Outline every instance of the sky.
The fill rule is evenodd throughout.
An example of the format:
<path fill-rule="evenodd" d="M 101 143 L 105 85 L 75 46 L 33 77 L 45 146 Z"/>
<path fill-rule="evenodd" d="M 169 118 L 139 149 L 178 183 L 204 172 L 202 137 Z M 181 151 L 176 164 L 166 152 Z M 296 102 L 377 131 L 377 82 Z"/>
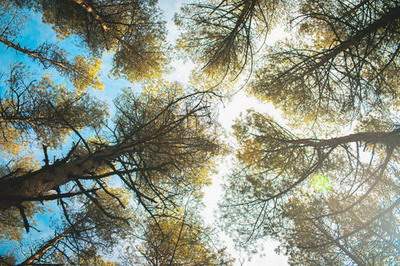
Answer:
<path fill-rule="evenodd" d="M 235 144 L 231 128 L 236 118 L 248 109 L 253 109 L 259 112 L 266 113 L 278 120 L 283 120 L 282 114 L 271 105 L 264 103 L 240 90 L 228 100 L 221 104 L 218 111 L 219 115 L 218 120 L 226 132 L 227 140 L 230 144 Z M 77 40 L 71 37 L 59 41 L 50 26 L 42 23 L 40 15 L 31 13 L 29 19 L 26 23 L 26 27 L 21 32 L 21 36 L 17 41 L 28 47 L 38 47 L 40 41 L 46 40 L 56 43 L 73 54 L 83 52 L 79 49 L 70 47 L 76 47 Z M 253 266 L 269 265 L 278 266 L 288 265 L 286 256 L 275 254 L 274 250 L 277 246 L 276 242 L 268 239 L 262 242 L 263 250 L 261 255 L 253 255 L 251 261 L 247 255 L 235 249 L 233 240 L 221 232 L 218 239 L 227 246 L 229 252 L 236 260 L 236 265 Z M 222 159 L 215 175 L 211 177 L 213 183 L 204 189 L 204 208 L 201 214 L 207 225 L 212 226 L 215 222 L 218 203 L 223 193 L 222 185 L 224 176 L 229 172 L 232 166 L 232 156 Z M 119 93 L 122 88 L 136 86 L 123 79 L 115 79 L 108 75 L 112 67 L 110 54 L 103 54 L 103 64 L 100 76 L 106 87 L 103 91 L 89 91 L 93 96 L 104 101 L 110 107 L 112 112 L 112 101 Z M 172 45 L 179 35 L 179 30 L 173 22 L 174 15 L 182 5 L 184 1 L 161 0 L 159 4 L 166 20 L 168 33 L 167 39 Z M 171 62 L 172 70 L 163 77 L 170 81 L 176 81 L 184 84 L 188 83 L 191 72 L 195 66 L 190 60 L 179 58 Z M 38 238 L 46 238 L 53 232 L 44 230 L 52 220 L 57 220 L 57 216 L 52 217 L 45 213 L 36 215 L 36 227 L 41 231 L 26 236 L 21 244 L 33 241 Z M 22 61 L 32 68 L 39 67 L 36 63 L 28 60 L 21 55 L 12 51 L 8 51 L 5 47 L 0 45 L 0 53 L 2 57 L 2 64 L 0 64 L 0 72 L 4 72 L 12 62 Z M 9 243 L 0 243 L 0 254 L 4 254 L 17 247 Z M 270 44 L 282 37 L 284 33 L 279 30 L 273 32 L 268 40 Z M 45 70 L 51 74 L 52 70 Z M 34 149 L 32 153 L 38 153 Z"/>
<path fill-rule="evenodd" d="M 235 139 L 232 135 L 232 126 L 235 120 L 246 110 L 251 109 L 261 113 L 265 113 L 275 118 L 276 122 L 284 120 L 283 115 L 270 104 L 263 103 L 254 97 L 248 96 L 243 90 L 236 94 L 225 104 L 220 106 L 218 120 L 226 132 L 227 136 L 227 142 L 234 147 L 236 143 Z M 286 256 L 276 254 L 274 250 L 277 247 L 278 243 L 270 239 L 265 240 L 260 243 L 263 249 L 261 254 L 254 254 L 250 257 L 238 250 L 235 250 L 233 240 L 221 232 L 220 238 L 224 240 L 228 248 L 228 252 L 236 258 L 236 265 L 253 266 L 261 266 L 265 265 L 278 266 L 288 265 Z M 229 173 L 233 166 L 232 155 L 223 158 L 218 166 L 217 173 L 212 177 L 212 185 L 204 189 L 204 200 L 205 208 L 202 213 L 202 217 L 209 226 L 215 225 L 215 216 L 218 209 L 218 201 L 222 199 L 223 194 L 223 190 L 222 186 L 224 177 Z"/>
<path fill-rule="evenodd" d="M 284 120 L 282 114 L 270 104 L 261 102 L 257 99 L 246 94 L 244 90 L 240 90 L 222 105 L 220 104 L 218 120 L 227 134 L 227 140 L 230 144 L 234 144 L 234 139 L 232 135 L 232 126 L 235 120 L 244 112 L 250 108 L 262 113 L 266 113 L 275 118 L 276 122 Z M 286 256 L 276 254 L 275 250 L 278 244 L 274 241 L 269 239 L 262 242 L 263 249 L 262 254 L 256 255 L 252 255 L 250 259 L 245 253 L 235 250 L 233 240 L 221 232 L 219 238 L 227 245 L 228 251 L 236 260 L 236 265 L 251 266 L 261 266 L 265 265 L 280 266 L 288 265 Z M 232 157 L 222 159 L 215 175 L 211 177 L 212 181 L 212 185 L 204 189 L 204 203 L 205 207 L 201 214 L 207 225 L 211 226 L 215 224 L 216 214 L 218 207 L 218 201 L 222 199 L 223 191 L 222 185 L 224 176 L 230 172 L 232 165 Z M 160 7 L 163 11 L 167 21 L 167 28 L 168 32 L 167 41 L 173 43 L 179 35 L 179 30 L 173 22 L 174 13 L 178 12 L 184 1 L 162 0 L 160 3 Z M 176 60 L 171 63 L 174 70 L 165 77 L 171 81 L 178 81 L 183 83 L 187 83 L 190 77 L 191 71 L 195 66 L 193 62 L 181 60 L 177 61 Z M 272 32 L 266 44 L 271 44 L 276 41 L 285 36 L 285 33 L 279 29 Z"/>

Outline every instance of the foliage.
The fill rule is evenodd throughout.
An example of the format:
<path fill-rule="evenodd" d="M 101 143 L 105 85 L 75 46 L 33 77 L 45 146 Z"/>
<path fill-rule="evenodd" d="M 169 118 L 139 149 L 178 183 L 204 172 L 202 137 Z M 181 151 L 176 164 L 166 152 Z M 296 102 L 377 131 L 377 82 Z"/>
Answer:
<path fill-rule="evenodd" d="M 40 0 L 37 4 L 37 8 L 43 12 L 43 18 L 45 22 L 53 25 L 55 31 L 63 38 L 73 34 L 77 34 L 94 54 L 98 54 L 106 50 L 114 52 L 114 62 L 113 73 L 116 75 L 125 75 L 130 81 L 143 80 L 160 76 L 166 58 L 163 52 L 163 44 L 165 36 L 164 25 L 160 18 L 160 13 L 154 0 L 147 0 L 97 1 Z"/>
<path fill-rule="evenodd" d="M 173 220 L 160 219 L 178 207 L 188 194 L 198 202 L 202 195 L 202 188 L 210 182 L 209 175 L 216 168 L 212 160 L 224 150 L 218 136 L 215 117 L 212 111 L 212 94 L 177 84 L 159 80 L 167 62 L 164 23 L 155 1 L 129 0 L 118 1 L 46 0 L 34 1 L 0 0 L 0 45 L 23 60 L 23 63 L 13 62 L 0 78 L 0 145 L 2 149 L 0 184 L 0 216 L 1 238 L 16 240 L 23 243 L 20 254 L 12 254 L 16 261 L 22 265 L 54 263 L 58 264 L 101 265 L 117 265 L 103 257 L 104 253 L 109 253 L 141 225 L 146 225 L 153 236 L 159 237 L 155 224 L 164 224 L 169 235 L 176 239 L 169 227 L 176 228 Z M 105 52 L 110 53 L 113 60 L 111 74 L 117 78 L 125 78 L 131 81 L 144 81 L 140 92 L 127 87 L 116 97 L 109 117 L 106 104 L 94 98 L 90 88 L 103 90 L 104 85 L 100 77 L 104 74 L 101 59 Z M 184 229 L 185 241 L 198 241 L 187 244 L 204 254 L 195 257 L 186 247 L 177 249 L 177 259 L 209 264 L 216 262 L 219 253 L 201 239 L 202 232 L 193 231 L 188 227 Z M 33 41 L 27 44 L 21 29 L 30 18 L 40 15 L 44 23 L 49 24 L 57 35 L 57 41 L 34 39 L 38 36 L 29 36 Z M 31 229 L 37 230 L 35 226 L 36 214 L 42 209 L 38 203 L 44 204 L 45 215 L 54 215 L 53 232 L 34 242 L 24 243 L 23 228 L 29 238 Z M 68 38 L 78 40 L 77 47 L 65 47 L 61 41 Z M 1 263 L 8 263 L 8 258 L 1 256 Z"/>
<path fill-rule="evenodd" d="M 148 221 L 145 225 L 142 240 L 138 244 L 129 246 L 123 260 L 128 264 L 153 265 L 232 265 L 233 261 L 226 253 L 224 249 L 218 249 L 211 241 L 211 233 L 209 228 L 205 228 L 195 216 L 186 212 L 183 213 L 178 211 L 178 215 L 166 215 L 156 221 Z"/>
<path fill-rule="evenodd" d="M 37 263 L 63 263 L 85 265 L 89 263 L 96 263 L 96 265 L 116 265 L 105 260 L 98 255 L 99 251 L 107 252 L 111 252 L 113 247 L 126 236 L 130 229 L 130 224 L 124 219 L 133 218 L 132 211 L 122 209 L 117 200 L 104 191 L 100 191 L 95 197 L 97 202 L 103 203 L 110 213 L 106 215 L 92 202 L 86 202 L 76 211 L 69 210 L 69 214 L 61 227 L 57 226 L 54 235 L 42 243 L 31 249 L 31 251 L 21 263 L 23 265 Z M 128 200 L 126 192 L 120 189 L 109 189 L 108 192 L 111 191 L 120 197 L 121 202 L 127 204 Z M 118 217 L 118 219 L 111 219 L 110 216 Z"/>
<path fill-rule="evenodd" d="M 35 228 L 35 215 L 51 205 L 60 218 L 53 226 L 55 233 L 22 247 L 23 255 L 0 256 L 0 264 L 15 260 L 23 264 L 44 263 L 117 265 L 103 256 L 125 243 L 126 254 L 122 258 L 126 264 L 155 265 L 231 265 L 233 261 L 220 246 L 213 243 L 214 233 L 194 214 L 200 210 L 203 190 L 216 168 L 216 159 L 228 150 L 221 141 L 216 102 L 225 100 L 218 92 L 233 90 L 236 78 L 246 81 L 246 92 L 284 112 L 284 120 L 250 110 L 237 119 L 233 127 L 235 162 L 226 179 L 224 197 L 220 205 L 220 226 L 233 237 L 238 247 L 253 249 L 255 240 L 273 238 L 281 242 L 278 251 L 288 256 L 292 265 L 394 265 L 399 263 L 399 104 L 398 95 L 400 2 L 396 0 L 329 0 L 325 1 L 255 0 L 194 0 L 183 6 L 175 21 L 182 31 L 176 46 L 196 63 L 190 86 L 161 80 L 173 52 L 167 52 L 166 25 L 155 0 L 40 0 L 36 1 L 0 0 L 0 45 L 24 60 L 24 64 L 14 61 L 0 78 L 0 238 L 22 241 L 23 233 Z M 92 89 L 104 89 L 103 75 L 141 83 L 121 90 L 115 98 L 109 114 L 105 103 L 95 99 Z M 56 42 L 23 36 L 21 28 L 30 16 L 38 16 L 53 29 Z M 281 28 L 289 34 L 273 44 L 271 33 Z M 112 58 L 111 73 L 104 73 L 102 58 Z"/>
<path fill-rule="evenodd" d="M 4 143 L 14 143 L 18 140 L 18 136 L 22 137 L 32 137 L 32 133 L 36 134 L 36 139 L 46 146 L 56 146 L 62 142 L 68 134 L 74 130 L 80 130 L 86 127 L 99 127 L 106 113 L 104 108 L 100 108 L 100 102 L 85 94 L 78 94 L 70 92 L 63 86 L 57 85 L 48 77 L 44 76 L 40 82 L 33 81 L 29 82 L 27 79 L 27 69 L 20 64 L 13 66 L 10 72 L 8 78 L 3 80 L 5 87 L 0 98 L 0 114 L 2 135 Z M 9 134 L 10 131 L 15 134 Z"/>
<path fill-rule="evenodd" d="M 356 132 L 351 134 L 323 139 L 298 135 L 295 129 L 290 130 L 281 126 L 271 118 L 259 113 L 249 112 L 243 120 L 238 120 L 235 126 L 235 134 L 239 143 L 236 168 L 230 176 L 225 198 L 222 216 L 226 229 L 241 240 L 241 245 L 248 245 L 249 241 L 269 236 L 275 237 L 281 244 L 280 250 L 289 256 L 292 264 L 346 264 L 350 262 L 363 265 L 376 263 L 381 264 L 397 262 L 398 243 L 394 240 L 399 231 L 396 225 L 399 219 L 397 211 L 398 201 L 398 181 L 396 176 L 398 165 L 398 140 L 399 136 L 397 131 L 376 131 Z"/>
<path fill-rule="evenodd" d="M 178 46 L 190 54 L 198 63 L 202 65 L 207 74 L 215 77 L 228 75 L 235 77 L 247 66 L 253 64 L 253 57 L 259 45 L 259 40 L 263 38 L 277 21 L 280 13 L 285 11 L 281 10 L 285 1 L 276 0 L 270 1 L 255 1 L 229 0 L 214 1 L 193 1 L 183 7 L 180 15 L 176 17 L 176 23 L 184 30 L 178 43 Z"/>
<path fill-rule="evenodd" d="M 397 109 L 396 98 L 398 87 L 398 78 L 392 74 L 398 72 L 398 43 L 399 37 L 397 29 L 399 25 L 398 8 L 398 1 L 362 1 L 358 4 L 340 0 L 338 1 L 306 1 L 298 6 L 300 14 L 295 20 L 299 21 L 293 31 L 292 37 L 271 47 L 264 57 L 266 64 L 258 70 L 256 74 L 257 78 L 251 84 L 250 91 L 262 99 L 270 102 L 299 119 L 321 120 L 326 118 L 337 119 L 337 113 L 349 119 L 374 112 L 379 108 L 388 104 Z"/>

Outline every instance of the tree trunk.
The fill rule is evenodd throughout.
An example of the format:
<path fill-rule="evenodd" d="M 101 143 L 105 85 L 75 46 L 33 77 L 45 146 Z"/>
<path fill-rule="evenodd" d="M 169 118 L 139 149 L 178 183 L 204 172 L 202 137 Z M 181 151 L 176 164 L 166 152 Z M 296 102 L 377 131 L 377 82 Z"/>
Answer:
<path fill-rule="evenodd" d="M 17 43 L 12 42 L 6 38 L 0 35 L 0 42 L 7 46 L 8 47 L 13 48 L 13 49 L 29 56 L 40 61 L 41 62 L 47 62 L 65 71 L 69 71 L 72 67 L 71 66 L 67 66 L 65 63 L 58 61 L 53 60 L 44 56 L 40 53 L 34 50 L 30 50 L 21 46 Z"/>
<path fill-rule="evenodd" d="M 93 172 L 101 166 L 105 165 L 106 163 L 115 159 L 122 154 L 128 151 L 134 151 L 136 145 L 144 142 L 143 140 L 139 142 L 129 142 L 125 144 L 112 146 L 107 147 L 99 151 L 86 155 L 82 158 L 77 158 L 67 162 L 57 161 L 53 164 L 48 166 L 45 166 L 38 170 L 20 176 L 8 178 L 4 180 L 0 180 L 0 193 L 1 197 L 0 202 L 0 210 L 8 209 L 18 203 L 17 198 L 31 198 L 40 197 L 46 192 L 54 189 L 75 179 Z"/>
<path fill-rule="evenodd" d="M 108 28 L 105 24 L 102 18 L 91 4 L 84 0 L 71 0 L 71 1 L 80 6 L 97 21 L 104 32 L 108 32 Z"/>
<path fill-rule="evenodd" d="M 326 148 L 338 146 L 344 144 L 355 142 L 361 142 L 375 144 L 382 144 L 395 147 L 400 145 L 400 132 L 361 132 L 359 133 L 350 134 L 345 136 L 328 139 L 301 139 L 289 140 L 286 142 L 293 144 L 318 148 Z"/>
<path fill-rule="evenodd" d="M 350 47 L 355 45 L 359 43 L 363 38 L 375 32 L 379 29 L 383 28 L 391 24 L 395 24 L 400 17 L 400 7 L 396 7 L 391 9 L 386 13 L 379 19 L 370 24 L 366 27 L 359 31 L 354 35 L 349 37 L 349 38 L 330 50 L 327 54 L 323 55 L 318 61 L 311 69 L 311 71 L 306 72 L 311 72 L 320 67 L 326 63 L 340 53 L 344 51 Z"/>
<path fill-rule="evenodd" d="M 44 256 L 47 251 L 56 245 L 61 240 L 70 232 L 72 228 L 69 228 L 62 233 L 56 236 L 48 241 L 43 245 L 33 254 L 18 265 L 22 266 L 27 265 L 33 265 L 34 262 Z"/>
<path fill-rule="evenodd" d="M 400 16 L 400 7 L 394 7 L 386 13 L 379 19 L 368 25 L 364 28 L 358 31 L 358 32 L 331 49 L 325 51 L 321 53 L 321 56 L 314 58 L 316 62 L 309 68 L 306 68 L 305 72 L 301 72 L 301 77 L 308 75 L 317 69 L 324 65 L 330 60 L 336 57 L 340 53 L 353 46 L 359 43 L 362 39 L 378 30 L 387 26 L 395 23 L 399 20 Z M 289 74 L 294 71 L 298 68 L 302 69 L 306 63 L 313 59 L 307 59 L 293 66 L 279 75 L 276 79 L 277 81 L 285 77 L 285 75 Z"/>

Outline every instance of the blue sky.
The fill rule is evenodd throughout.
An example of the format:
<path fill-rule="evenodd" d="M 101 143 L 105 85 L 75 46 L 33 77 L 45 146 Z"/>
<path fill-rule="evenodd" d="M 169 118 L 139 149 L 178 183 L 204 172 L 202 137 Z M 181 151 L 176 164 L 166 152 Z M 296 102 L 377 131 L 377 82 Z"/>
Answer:
<path fill-rule="evenodd" d="M 24 47 L 30 49 L 34 49 L 45 42 L 51 43 L 55 43 L 61 48 L 67 51 L 71 59 L 78 55 L 89 55 L 88 51 L 82 46 L 80 41 L 75 35 L 61 40 L 57 38 L 56 33 L 52 30 L 51 26 L 42 22 L 42 18 L 40 14 L 25 10 L 24 12 L 27 16 L 25 23 L 20 26 L 18 36 L 13 40 Z M 26 247 L 35 242 L 39 239 L 44 240 L 49 237 L 54 233 L 52 225 L 57 223 L 60 217 L 59 209 L 55 203 L 47 203 L 41 206 L 44 211 L 36 214 L 32 220 L 37 231 L 33 230 L 28 234 L 24 233 L 23 239 L 20 242 L 0 240 L 0 255 L 11 254 L 21 254 L 22 247 Z M 67 79 L 58 75 L 57 71 L 50 68 L 46 69 L 39 63 L 18 52 L 0 44 L 0 52 L 1 56 L 0 73 L 7 74 L 11 66 L 17 63 L 23 63 L 31 74 L 31 78 L 36 80 L 40 79 L 43 74 L 51 75 L 54 81 L 60 84 L 65 84 L 68 88 L 72 88 L 70 81 Z M 111 108 L 111 113 L 113 105 L 112 101 L 118 95 L 122 88 L 131 87 L 139 87 L 123 79 L 116 79 L 108 75 L 112 67 L 112 54 L 104 54 L 102 59 L 103 63 L 102 69 L 100 75 L 101 79 L 105 85 L 106 89 L 102 91 L 89 90 L 90 95 L 91 94 L 105 103 L 105 108 Z M 25 153 L 35 156 L 39 160 L 43 159 L 41 151 L 37 146 L 30 145 Z M 68 150 L 72 142 L 72 138 L 67 141 L 63 149 L 49 152 L 50 157 L 55 156 L 59 157 Z M 0 158 L 4 161 L 8 161 L 7 155 L 2 155 Z M 0 84 L 0 93 L 4 89 Z"/>
<path fill-rule="evenodd" d="M 28 48 L 35 48 L 43 42 L 57 43 L 62 48 L 68 51 L 71 57 L 81 54 L 88 54 L 77 38 L 73 36 L 60 40 L 56 36 L 50 25 L 42 23 L 40 14 L 27 11 L 28 18 L 22 28 L 20 34 L 16 41 Z M 219 108 L 219 121 L 227 132 L 229 143 L 234 141 L 230 134 L 230 130 L 234 120 L 249 107 L 272 115 L 278 119 L 282 119 L 282 115 L 270 105 L 264 104 L 254 98 L 247 96 L 244 92 L 240 92 Z M 103 64 L 100 76 L 105 88 L 102 92 L 89 89 L 89 93 L 95 97 L 102 100 L 112 113 L 114 111 L 112 102 L 123 88 L 130 87 L 136 90 L 140 91 L 140 84 L 132 84 L 126 80 L 113 78 L 109 74 L 112 67 L 112 55 L 106 52 L 102 57 Z M 44 239 L 54 233 L 48 225 L 60 217 L 52 210 L 56 209 L 54 204 L 46 204 L 48 210 L 35 216 L 36 227 L 41 231 L 25 234 L 21 243 L 0 241 L 0 255 L 10 252 L 15 253 L 20 249 L 20 245 L 35 242 L 38 238 Z M 224 241 L 228 249 L 237 260 L 237 265 L 242 262 L 246 265 L 272 265 L 276 266 L 287 265 L 287 259 L 283 256 L 279 256 L 274 253 L 276 243 L 269 240 L 262 243 L 265 256 L 255 256 L 250 262 L 246 255 L 235 250 L 233 242 L 229 237 L 221 233 L 219 241 Z M 228 172 L 231 166 L 229 157 L 225 163 L 221 163 L 216 174 L 212 177 L 213 183 L 210 187 L 204 189 L 205 197 L 204 201 L 205 205 L 202 215 L 208 225 L 215 225 L 215 213 L 217 209 L 217 203 L 222 195 L 222 178 Z M 25 56 L 11 50 L 0 44 L 0 52 L 2 60 L 0 67 L 0 72 L 6 72 L 13 63 L 22 62 L 30 68 L 34 77 L 40 78 L 44 71 L 51 74 L 56 82 L 70 86 L 70 82 L 66 79 L 57 75 L 55 71 L 50 69 L 44 70 L 40 65 Z M 180 33 L 173 22 L 174 13 L 178 11 L 183 1 L 161 0 L 160 5 L 167 23 L 168 34 L 167 39 L 172 45 Z M 195 67 L 190 60 L 171 60 L 172 71 L 166 74 L 165 78 L 171 81 L 188 82 L 191 70 Z M 32 146 L 30 152 L 40 156 L 39 151 Z"/>

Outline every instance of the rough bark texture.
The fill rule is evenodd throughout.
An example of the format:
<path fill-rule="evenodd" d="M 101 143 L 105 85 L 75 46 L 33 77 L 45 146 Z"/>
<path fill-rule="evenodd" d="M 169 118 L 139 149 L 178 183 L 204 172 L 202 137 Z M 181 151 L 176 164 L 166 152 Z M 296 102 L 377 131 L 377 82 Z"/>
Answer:
<path fill-rule="evenodd" d="M 40 53 L 38 51 L 26 49 L 18 44 L 12 42 L 4 37 L 0 35 L 0 42 L 9 47 L 15 49 L 15 50 L 27 55 L 42 62 L 47 62 L 63 70 L 67 71 L 73 67 L 65 65 L 65 63 L 48 58 L 44 56 Z"/>
<path fill-rule="evenodd" d="M 329 139 L 304 139 L 292 140 L 286 141 L 292 144 L 302 145 L 307 146 L 318 148 L 326 148 L 333 147 L 348 143 L 357 142 L 364 142 L 374 144 L 382 144 L 390 146 L 400 146 L 400 134 L 397 132 L 359 132 L 361 133 L 356 133 L 340 137 L 333 138 Z"/>
<path fill-rule="evenodd" d="M 29 257 L 19 264 L 20 266 L 27 265 L 34 265 L 35 260 L 39 259 L 44 256 L 47 251 L 53 247 L 67 235 L 72 231 L 72 228 L 68 228 L 68 229 L 63 232 L 63 233 L 56 236 L 48 241 L 43 245 L 33 254 Z"/>
<path fill-rule="evenodd" d="M 101 150 L 88 155 L 81 158 L 73 159 L 67 162 L 56 162 L 48 166 L 45 166 L 38 170 L 17 177 L 13 177 L 0 181 L 0 195 L 3 197 L 0 200 L 0 210 L 8 209 L 18 202 L 14 199 L 17 197 L 39 197 L 49 190 L 52 190 L 77 178 L 84 176 L 94 171 L 108 162 L 113 160 L 120 155 L 125 152 L 134 150 L 137 143 L 132 142 L 122 145 L 110 146 Z"/>

